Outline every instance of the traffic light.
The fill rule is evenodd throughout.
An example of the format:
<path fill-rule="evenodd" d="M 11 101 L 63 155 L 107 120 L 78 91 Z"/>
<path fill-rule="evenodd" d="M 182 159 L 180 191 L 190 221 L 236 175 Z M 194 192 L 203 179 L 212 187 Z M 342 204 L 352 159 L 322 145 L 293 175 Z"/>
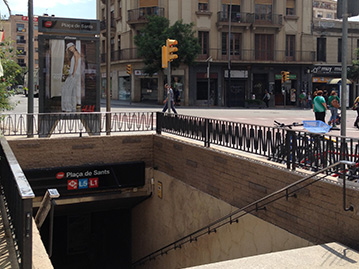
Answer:
<path fill-rule="evenodd" d="M 283 84 L 286 80 L 287 81 L 290 79 L 289 76 L 290 73 L 287 71 L 281 71 L 282 80 L 281 80 Z"/>
<path fill-rule="evenodd" d="M 178 58 L 178 54 L 173 54 L 179 50 L 177 49 L 179 48 L 175 47 L 178 43 L 177 40 L 172 39 L 168 39 L 166 40 L 167 54 L 167 60 L 171 62 L 173 61 L 173 60 Z"/>
<path fill-rule="evenodd" d="M 127 64 L 129 65 L 126 65 L 126 70 L 127 74 L 131 75 L 131 64 Z"/>
<path fill-rule="evenodd" d="M 287 72 L 283 72 L 285 73 L 285 81 L 286 81 L 290 80 L 289 75 L 291 73 Z"/>
<path fill-rule="evenodd" d="M 349 17 L 355 16 L 359 15 L 359 1 L 357 0 L 348 0 L 347 5 L 348 9 L 347 12 Z M 342 18 L 343 14 L 343 2 L 342 0 L 338 0 L 337 3 L 337 18 L 340 19 Z"/>
<path fill-rule="evenodd" d="M 168 52 L 167 47 L 163 45 L 162 48 L 162 68 L 167 68 L 168 66 Z"/>

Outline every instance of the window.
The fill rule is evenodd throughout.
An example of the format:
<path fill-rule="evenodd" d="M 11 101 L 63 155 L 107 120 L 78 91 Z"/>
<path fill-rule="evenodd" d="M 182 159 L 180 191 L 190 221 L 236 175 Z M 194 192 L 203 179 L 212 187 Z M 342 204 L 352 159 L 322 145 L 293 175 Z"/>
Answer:
<path fill-rule="evenodd" d="M 337 53 L 338 51 L 338 58 L 337 56 L 338 62 L 342 62 L 342 39 L 339 38 L 338 41 L 338 48 Z"/>
<path fill-rule="evenodd" d="M 208 0 L 198 0 L 198 11 L 200 12 L 204 12 L 209 11 L 208 2 Z"/>
<path fill-rule="evenodd" d="M 260 0 L 256 0 L 255 9 L 255 19 L 258 20 L 267 21 L 271 21 L 272 19 L 272 6 L 271 1 Z"/>
<path fill-rule="evenodd" d="M 323 18 L 323 13 L 321 12 L 317 12 L 317 18 Z"/>
<path fill-rule="evenodd" d="M 23 48 L 17 48 L 18 54 L 19 56 L 23 56 L 26 55 L 25 49 Z"/>
<path fill-rule="evenodd" d="M 317 38 L 317 61 L 321 61 L 325 62 L 326 60 L 326 38 Z"/>
<path fill-rule="evenodd" d="M 118 35 L 118 50 L 121 51 L 121 35 Z"/>
<path fill-rule="evenodd" d="M 255 37 L 255 59 L 258 60 L 273 60 L 273 39 L 274 41 L 273 35 L 261 34 L 256 34 Z"/>
<path fill-rule="evenodd" d="M 23 59 L 17 59 L 18 63 L 21 67 L 25 66 L 25 60 Z"/>
<path fill-rule="evenodd" d="M 26 30 L 25 29 L 25 25 L 23 24 L 18 23 L 16 26 L 17 28 L 17 32 L 25 32 Z"/>
<path fill-rule="evenodd" d="M 208 55 L 209 43 L 208 45 L 209 37 L 209 33 L 207 32 L 198 32 L 198 37 L 201 48 L 201 50 L 200 54 L 204 55 Z"/>
<path fill-rule="evenodd" d="M 295 15 L 295 0 L 287 0 L 286 3 L 286 15 Z"/>
<path fill-rule="evenodd" d="M 240 2 L 236 1 L 233 1 L 232 4 L 231 21 L 235 22 L 239 22 L 240 20 L 241 15 L 240 12 Z M 230 7 L 229 3 L 227 4 L 222 4 L 222 19 L 228 19 L 230 14 Z M 230 2 L 228 1 L 222 1 L 225 2 Z M 237 4 L 235 3 L 238 2 Z"/>
<path fill-rule="evenodd" d="M 118 7 L 117 5 L 118 13 L 118 17 L 122 17 L 122 4 L 121 0 L 118 0 Z"/>
<path fill-rule="evenodd" d="M 16 43 L 19 44 L 25 44 L 26 42 L 25 37 L 23 36 L 18 36 L 20 35 L 16 36 Z"/>
<path fill-rule="evenodd" d="M 236 56 L 238 56 L 234 58 L 238 58 L 240 57 L 241 47 L 241 35 L 238 33 L 231 33 L 230 43 L 230 47 L 231 55 Z M 229 34 L 227 33 L 222 33 L 222 55 L 228 55 L 228 38 Z"/>
<path fill-rule="evenodd" d="M 34 26 L 34 30 L 38 30 L 38 25 L 34 25 L 33 28 Z"/>
<path fill-rule="evenodd" d="M 287 35 L 286 38 L 286 59 L 289 60 L 295 60 L 295 35 Z"/>

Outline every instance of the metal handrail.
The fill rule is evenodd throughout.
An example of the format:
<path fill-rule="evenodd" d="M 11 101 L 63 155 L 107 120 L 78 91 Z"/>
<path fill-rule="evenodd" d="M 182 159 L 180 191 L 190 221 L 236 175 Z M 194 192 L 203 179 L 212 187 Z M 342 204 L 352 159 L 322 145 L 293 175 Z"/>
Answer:
<path fill-rule="evenodd" d="M 12 236 L 14 240 L 15 250 L 20 268 L 32 268 L 32 201 L 35 196 L 30 185 L 25 176 L 14 154 L 5 138 L 1 136 L 0 141 L 0 156 L 1 160 L 0 165 L 0 176 L 1 194 L 4 199 L 5 207 L 7 210 L 5 217 L 9 219 Z"/>
<path fill-rule="evenodd" d="M 243 207 L 238 209 L 231 213 L 187 235 L 149 254 L 133 263 L 133 266 L 141 265 L 159 256 L 166 254 L 170 251 L 182 247 L 182 245 L 196 241 L 201 236 L 217 231 L 217 229 L 227 224 L 231 224 L 234 222 L 238 223 L 238 219 L 254 211 L 262 210 L 266 210 L 266 205 L 270 204 L 284 197 L 288 200 L 291 197 L 297 198 L 296 192 L 302 189 L 317 182 L 327 176 L 327 172 L 336 167 L 341 165 L 344 169 L 345 165 L 353 167 L 357 163 L 345 161 L 340 161 L 325 168 L 286 186 L 285 187 L 274 192 Z M 345 190 L 346 186 L 346 177 L 345 173 L 342 173 L 343 185 L 343 209 L 346 211 L 353 211 L 355 208 L 351 205 L 346 208 L 346 194 Z M 321 176 L 316 178 L 311 182 L 306 182 L 309 180 L 319 175 L 321 173 Z M 302 186 L 298 187 L 297 186 L 304 183 L 306 183 Z M 292 190 L 289 189 L 296 187 L 296 188 Z"/>

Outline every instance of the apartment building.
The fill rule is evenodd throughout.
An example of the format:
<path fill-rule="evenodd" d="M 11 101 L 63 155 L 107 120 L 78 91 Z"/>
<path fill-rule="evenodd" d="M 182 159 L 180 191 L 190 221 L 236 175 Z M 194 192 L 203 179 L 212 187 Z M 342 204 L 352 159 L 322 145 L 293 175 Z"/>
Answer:
<path fill-rule="evenodd" d="M 313 17 L 321 19 L 321 18 L 328 19 L 335 19 L 337 18 L 336 14 L 337 10 L 337 1 L 333 0 L 317 0 L 313 1 Z"/>
<path fill-rule="evenodd" d="M 20 66 L 24 67 L 28 66 L 28 58 L 29 54 L 28 49 L 28 34 L 29 28 L 28 17 L 20 14 L 11 15 L 9 21 L 11 26 L 11 31 L 9 36 L 15 43 L 16 49 L 19 53 L 17 56 L 17 61 Z M 37 17 L 34 17 L 33 22 L 34 20 L 34 29 L 33 33 L 34 39 L 34 46 L 33 44 L 34 49 L 33 53 L 34 57 L 34 69 L 38 69 L 38 22 Z"/>
<path fill-rule="evenodd" d="M 338 55 L 340 49 L 340 21 L 334 20 L 328 15 L 318 16 L 318 10 L 336 11 L 335 1 L 285 0 L 253 0 L 249 1 L 233 0 L 202 0 L 190 1 L 168 0 L 112 0 L 111 5 L 111 94 L 113 99 L 127 100 L 131 98 L 133 102 L 150 102 L 161 103 L 164 97 L 163 85 L 166 77 L 165 72 L 161 71 L 151 77 L 143 73 L 143 60 L 138 57 L 133 38 L 147 24 L 146 15 L 165 16 L 172 24 L 179 19 L 186 23 L 194 23 L 194 29 L 201 46 L 201 51 L 194 66 L 181 65 L 178 69 L 172 71 L 172 85 L 180 90 L 182 105 L 207 105 L 237 107 L 245 106 L 247 100 L 252 98 L 261 99 L 267 89 L 272 95 L 270 106 L 295 105 L 300 91 L 312 92 L 322 74 L 314 72 L 326 66 L 341 67 L 340 59 Z M 106 10 L 105 1 L 97 0 L 97 18 L 102 21 L 101 52 L 102 94 L 106 86 L 105 58 L 106 54 Z M 356 23 L 350 23 L 349 64 L 353 58 L 357 42 Z M 283 85 L 281 79 L 281 71 L 290 71 L 290 80 Z M 131 78 L 126 72 L 126 64 L 132 64 Z M 339 78 L 340 74 L 336 72 L 328 76 L 327 83 L 329 78 Z"/>

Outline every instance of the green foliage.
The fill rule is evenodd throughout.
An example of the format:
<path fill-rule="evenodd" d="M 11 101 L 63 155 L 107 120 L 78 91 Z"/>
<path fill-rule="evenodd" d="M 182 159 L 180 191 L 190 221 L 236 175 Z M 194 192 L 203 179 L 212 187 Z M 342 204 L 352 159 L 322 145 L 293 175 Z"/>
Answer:
<path fill-rule="evenodd" d="M 352 62 L 352 66 L 348 68 L 348 70 L 347 77 L 352 80 L 358 81 L 359 79 L 359 60 L 353 60 Z M 359 58 L 359 49 L 357 49 L 356 48 L 355 53 Z"/>
<path fill-rule="evenodd" d="M 7 40 L 2 42 L 0 46 L 0 59 L 3 69 L 4 74 L 0 79 L 0 111 L 12 109 L 13 106 L 9 103 L 9 98 L 14 92 L 10 89 L 14 86 L 22 83 L 25 70 L 20 67 L 17 63 L 16 58 L 16 50 L 14 50 L 13 43 L 12 41 Z"/>
<path fill-rule="evenodd" d="M 143 57 L 145 65 L 144 71 L 151 75 L 163 69 L 162 68 L 161 57 L 162 59 L 161 50 L 162 46 L 166 44 L 166 38 L 176 39 L 178 42 L 178 50 L 177 54 L 179 57 L 171 63 L 171 67 L 178 68 L 181 61 L 187 65 L 192 65 L 200 51 L 200 46 L 196 37 L 194 37 L 193 24 L 185 24 L 181 21 L 177 21 L 173 26 L 169 26 L 169 21 L 167 18 L 156 16 L 148 16 L 148 22 L 143 30 L 141 30 L 139 34 L 135 36 L 135 44 L 138 49 L 139 56 Z"/>

